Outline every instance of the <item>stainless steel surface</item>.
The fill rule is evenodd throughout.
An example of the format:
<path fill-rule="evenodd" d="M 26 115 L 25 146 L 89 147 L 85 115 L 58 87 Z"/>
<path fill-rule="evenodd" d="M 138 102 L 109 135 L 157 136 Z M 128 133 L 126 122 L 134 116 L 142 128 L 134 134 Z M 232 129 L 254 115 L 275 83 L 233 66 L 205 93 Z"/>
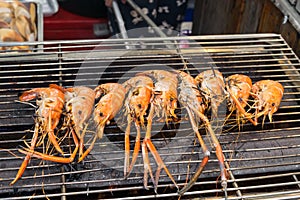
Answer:
<path fill-rule="evenodd" d="M 25 146 L 24 141 L 30 142 L 31 132 L 33 124 L 34 107 L 16 102 L 20 92 L 37 87 L 47 87 L 49 83 L 56 83 L 66 87 L 77 85 L 85 85 L 93 88 L 99 83 L 123 81 L 137 72 L 154 67 L 169 67 L 179 69 L 184 67 L 183 60 L 191 74 L 195 75 L 200 71 L 208 69 L 213 65 L 222 72 L 225 77 L 235 73 L 248 74 L 254 82 L 263 79 L 273 79 L 283 84 L 285 91 L 280 108 L 274 115 L 274 123 L 266 122 L 255 127 L 247 122 L 239 130 L 233 117 L 228 120 L 219 139 L 225 154 L 226 164 L 230 177 L 228 181 L 228 199 L 300 199 L 300 156 L 300 74 L 300 61 L 279 34 L 247 34 L 243 35 L 220 35 L 181 37 L 168 37 L 165 44 L 166 38 L 120 39 L 40 42 L 32 43 L 33 46 L 42 46 L 41 52 L 0 54 L 0 188 L 1 198 L 8 199 L 50 198 L 54 199 L 62 197 L 83 199 L 112 198 L 131 199 L 178 198 L 176 191 L 166 174 L 162 172 L 157 195 L 155 195 L 150 181 L 150 191 L 145 190 L 142 184 L 143 170 L 141 154 L 133 172 L 126 181 L 123 177 L 123 142 L 124 132 L 116 127 L 114 122 L 106 128 L 106 137 L 97 143 L 94 149 L 83 163 L 62 164 L 32 159 L 23 176 L 13 187 L 8 185 L 17 172 L 23 157 L 18 149 Z M 202 153 L 188 121 L 184 120 L 178 126 L 173 125 L 160 131 L 163 124 L 156 121 L 153 126 L 153 141 L 165 162 L 181 188 L 191 176 L 201 161 Z M 219 169 L 214 149 L 211 149 L 211 157 L 207 166 L 195 185 L 182 198 L 224 199 L 224 194 L 218 181 Z M 134 45 L 135 49 L 126 49 L 125 44 Z M 67 152 L 69 144 L 62 144 L 63 150 Z M 165 46 L 179 47 L 179 49 L 170 49 Z M 204 135 L 205 140 L 209 144 L 209 139 Z M 151 159 L 154 168 L 156 163 Z M 134 136 L 130 143 L 134 144 Z M 41 146 L 36 149 L 41 151 Z"/>

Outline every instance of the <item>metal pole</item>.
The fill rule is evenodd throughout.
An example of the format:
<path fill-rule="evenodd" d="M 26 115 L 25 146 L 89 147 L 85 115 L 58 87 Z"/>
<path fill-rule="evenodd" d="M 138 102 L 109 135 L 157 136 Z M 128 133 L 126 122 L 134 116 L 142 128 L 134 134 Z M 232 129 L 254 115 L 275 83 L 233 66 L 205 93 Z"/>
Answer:
<path fill-rule="evenodd" d="M 114 0 L 112 2 L 112 7 L 117 20 L 120 31 L 120 35 L 121 33 L 122 38 L 127 39 L 128 37 L 124 23 L 119 7 L 116 1 Z"/>
<path fill-rule="evenodd" d="M 113 10 L 117 20 L 121 36 L 124 39 L 128 39 L 128 37 L 126 29 L 124 24 L 124 20 L 123 19 L 118 5 L 116 1 L 114 0 L 112 2 L 112 4 Z M 125 41 L 125 45 L 126 49 L 131 49 L 135 48 L 132 46 L 127 45 L 130 43 L 126 42 Z"/>

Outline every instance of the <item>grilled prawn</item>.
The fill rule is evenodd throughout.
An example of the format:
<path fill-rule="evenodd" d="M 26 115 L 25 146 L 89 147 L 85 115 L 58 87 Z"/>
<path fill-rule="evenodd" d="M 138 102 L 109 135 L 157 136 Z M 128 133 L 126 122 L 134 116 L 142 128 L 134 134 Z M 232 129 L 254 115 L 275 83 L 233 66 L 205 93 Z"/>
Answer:
<path fill-rule="evenodd" d="M 168 71 L 162 70 L 151 70 L 143 72 L 137 74 L 137 76 L 147 76 L 153 79 L 154 83 L 154 97 L 153 102 L 155 106 L 155 111 L 154 111 L 156 115 L 167 122 L 171 120 L 172 120 L 172 118 L 178 119 L 175 113 L 175 109 L 177 108 L 177 87 L 178 83 L 177 79 L 174 75 L 174 74 Z"/>
<path fill-rule="evenodd" d="M 71 130 L 72 136 L 75 146 L 75 148 L 71 155 L 67 158 L 65 157 L 61 157 L 45 154 L 38 152 L 31 152 L 33 156 L 41 159 L 46 160 L 62 163 L 71 163 L 74 159 L 76 155 L 79 147 L 79 155 L 82 155 L 83 150 L 85 130 L 84 128 L 85 124 L 89 119 L 93 110 L 95 98 L 95 91 L 87 87 L 81 86 L 78 86 L 70 88 L 64 89 L 65 101 L 65 107 L 67 114 L 66 113 L 65 126 Z M 79 137 L 79 142 L 77 141 Z"/>
<path fill-rule="evenodd" d="M 206 108 L 204 108 L 205 110 L 210 102 L 212 109 L 213 113 L 218 107 L 224 99 L 225 95 L 225 87 L 224 80 L 223 76 L 221 72 L 217 70 L 207 70 L 202 72 L 195 77 L 195 80 L 199 86 L 207 103 L 206 104 Z"/>
<path fill-rule="evenodd" d="M 153 95 L 153 91 L 154 85 L 152 79 L 146 76 L 134 76 L 122 84 L 126 89 L 127 97 L 125 101 L 125 108 L 127 116 L 127 125 L 125 133 L 125 148 L 124 171 L 124 176 L 127 178 L 133 166 L 136 161 L 140 147 L 141 129 L 144 125 L 146 112 L 151 101 Z M 133 121 L 136 128 L 137 133 L 136 138 L 135 145 L 131 162 L 130 161 L 130 144 L 129 139 L 130 131 L 130 126 Z M 145 170 L 144 185 L 147 189 L 147 180 L 148 172 L 150 169 L 150 175 L 153 183 L 155 183 L 151 169 L 148 165 L 149 161 L 147 156 L 144 157 L 144 172 Z M 144 142 L 142 150 L 143 152 L 143 157 L 145 154 L 146 147 Z"/>
<path fill-rule="evenodd" d="M 195 133 L 201 146 L 203 153 L 204 151 L 204 156 L 201 164 L 198 168 L 196 172 L 188 184 L 179 191 L 180 196 L 190 189 L 197 179 L 201 174 L 209 159 L 210 153 L 202 137 L 199 132 L 198 128 L 197 123 L 201 121 L 203 122 L 212 140 L 213 146 L 216 150 L 216 155 L 218 159 L 221 173 L 221 177 L 222 185 L 224 189 L 227 187 L 227 172 L 225 168 L 224 161 L 224 157 L 221 146 L 217 138 L 207 117 L 203 114 L 205 111 L 206 105 L 199 90 L 197 88 L 197 81 L 193 77 L 186 73 L 181 71 L 176 71 L 179 83 L 179 92 L 178 99 L 180 104 L 184 106 L 188 113 L 190 122 Z"/>
<path fill-rule="evenodd" d="M 35 127 L 33 136 L 29 150 L 31 152 L 25 152 L 26 156 L 14 180 L 9 184 L 12 185 L 21 177 L 24 172 L 27 165 L 31 157 L 37 142 L 38 136 L 40 133 L 43 136 L 48 136 L 51 142 L 57 151 L 63 154 L 63 152 L 59 146 L 58 142 L 54 133 L 54 130 L 58 125 L 64 104 L 65 101 L 63 88 L 59 86 L 54 84 L 50 84 L 48 88 L 37 88 L 26 91 L 19 97 L 20 101 L 29 101 L 35 99 L 37 99 L 36 103 L 38 107 L 36 111 Z"/>
<path fill-rule="evenodd" d="M 178 188 L 177 184 L 158 153 L 155 147 L 151 141 L 151 136 L 152 120 L 155 116 L 160 117 L 165 119 L 166 123 L 173 119 L 177 119 L 177 116 L 175 114 L 175 110 L 177 107 L 177 89 L 178 81 L 176 77 L 173 73 L 163 70 L 151 70 L 147 71 L 136 74 L 139 76 L 144 75 L 152 78 L 154 82 L 153 94 L 154 95 L 150 103 L 150 108 L 148 116 L 147 124 L 146 135 L 143 141 L 142 148 L 143 155 L 144 161 L 144 186 L 147 187 L 147 177 L 149 172 L 152 177 L 151 167 L 149 161 L 147 148 L 149 149 L 155 158 L 158 166 L 156 173 L 155 181 L 154 186 L 155 192 L 157 187 L 160 173 L 161 170 L 164 169 L 176 187 Z"/>
<path fill-rule="evenodd" d="M 230 95 L 229 102 L 229 111 L 232 112 L 236 111 L 236 116 L 238 120 L 237 120 L 239 124 L 239 121 L 240 117 L 246 117 L 249 121 L 255 125 L 256 125 L 256 121 L 255 123 L 251 118 L 252 115 L 246 112 L 244 108 L 248 105 L 248 100 L 251 92 L 252 84 L 252 80 L 248 76 L 241 74 L 235 74 L 226 78 L 226 88 Z"/>
<path fill-rule="evenodd" d="M 123 102 L 125 98 L 125 89 L 121 84 L 115 83 L 105 83 L 107 84 L 102 84 L 97 87 L 94 89 L 95 93 L 95 99 L 100 98 L 99 102 L 95 105 L 95 108 L 93 113 L 94 119 L 94 121 L 96 125 L 96 133 L 92 142 L 88 149 L 80 156 L 79 161 L 79 162 L 83 160 L 88 154 L 92 149 L 94 145 L 97 138 L 101 139 L 103 136 L 105 125 L 108 125 L 110 122 L 116 115 L 122 107 L 123 106 Z"/>
<path fill-rule="evenodd" d="M 203 109 L 211 108 L 211 125 L 213 126 L 214 130 L 219 135 L 222 131 L 222 127 L 221 120 L 225 118 L 225 112 L 221 109 L 226 107 L 221 107 L 221 106 L 226 98 L 226 96 L 225 85 L 223 76 L 221 72 L 217 70 L 207 70 L 202 72 L 195 77 L 195 80 L 197 83 L 202 95 L 203 95 L 203 99 L 205 103 Z"/>
<path fill-rule="evenodd" d="M 86 124 L 90 117 L 93 111 L 95 99 L 95 91 L 90 88 L 82 86 L 76 86 L 78 87 L 67 88 L 65 92 L 66 104 L 66 110 L 68 114 L 68 117 L 72 123 L 72 127 L 73 127 L 80 141 L 79 155 L 82 155 L 83 151 L 83 145 L 84 139 L 85 131 L 84 127 L 88 124 Z"/>
<path fill-rule="evenodd" d="M 254 97 L 255 101 L 255 102 L 254 106 L 256 110 L 255 115 L 255 122 L 260 116 L 264 115 L 264 116 L 263 123 L 267 114 L 270 121 L 271 123 L 272 121 L 272 116 L 278 109 L 282 99 L 284 91 L 283 87 L 279 82 L 271 80 L 263 80 L 256 82 L 252 87 L 252 96 Z"/>

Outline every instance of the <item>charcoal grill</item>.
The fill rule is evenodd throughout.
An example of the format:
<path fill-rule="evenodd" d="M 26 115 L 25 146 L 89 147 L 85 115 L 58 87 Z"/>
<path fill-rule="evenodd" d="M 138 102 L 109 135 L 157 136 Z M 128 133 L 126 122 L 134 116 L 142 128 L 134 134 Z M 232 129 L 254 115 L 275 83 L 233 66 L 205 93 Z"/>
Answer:
<path fill-rule="evenodd" d="M 163 68 L 167 66 L 174 69 L 186 69 L 194 75 L 213 66 L 222 72 L 225 77 L 235 73 L 242 73 L 250 76 L 254 82 L 263 79 L 273 79 L 283 84 L 285 91 L 280 108 L 274 115 L 274 122 L 266 121 L 263 127 L 261 122 L 255 127 L 249 122 L 240 127 L 236 126 L 233 117 L 229 119 L 218 136 L 224 151 L 227 169 L 230 175 L 228 182 L 228 199 L 300 199 L 300 111 L 300 61 L 281 36 L 276 34 L 244 34 L 242 35 L 225 35 L 155 38 L 129 39 L 85 40 L 68 41 L 36 42 L 29 45 L 37 47 L 31 53 L 0 53 L 0 167 L 0 194 L 3 199 L 43 199 L 47 197 L 51 199 L 85 199 L 110 198 L 131 199 L 178 198 L 176 190 L 163 171 L 159 183 L 158 194 L 155 194 L 149 181 L 150 190 L 144 190 L 142 182 L 142 164 L 140 155 L 134 171 L 126 181 L 123 177 L 123 141 L 124 133 L 114 122 L 105 129 L 106 138 L 97 142 L 95 148 L 83 163 L 60 164 L 32 158 L 22 178 L 13 186 L 8 186 L 15 176 L 24 156 L 17 149 L 25 146 L 24 141 L 29 142 L 32 134 L 34 107 L 16 102 L 19 93 L 32 88 L 47 87 L 51 82 L 67 87 L 83 85 L 93 88 L 99 83 L 123 81 L 139 71 L 154 67 Z M 171 172 L 181 187 L 186 183 L 186 179 L 191 177 L 203 156 L 189 123 L 183 120 L 179 127 L 175 124 L 167 127 L 159 121 L 154 123 L 153 140 Z M 196 183 L 182 198 L 224 199 L 224 192 L 219 183 L 219 167 L 212 148 L 212 153 L 208 165 Z M 65 151 L 73 144 L 62 144 Z M 209 139 L 203 136 L 208 144 Z M 130 142 L 134 144 L 134 136 Z"/>

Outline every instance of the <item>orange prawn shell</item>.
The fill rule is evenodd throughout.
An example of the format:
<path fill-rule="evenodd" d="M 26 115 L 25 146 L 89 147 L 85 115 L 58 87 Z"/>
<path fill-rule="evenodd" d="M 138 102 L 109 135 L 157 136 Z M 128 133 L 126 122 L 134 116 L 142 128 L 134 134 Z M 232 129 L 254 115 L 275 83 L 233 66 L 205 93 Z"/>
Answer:
<path fill-rule="evenodd" d="M 223 76 L 221 72 L 217 70 L 214 70 L 215 73 L 213 73 L 213 70 L 207 70 L 202 72 L 195 77 L 196 82 L 201 85 L 201 88 L 205 90 L 205 92 L 209 94 L 210 93 L 213 91 L 216 94 L 220 94 L 222 93 L 224 88 L 225 88 L 224 80 Z"/>
<path fill-rule="evenodd" d="M 39 98 L 40 96 L 41 100 L 37 100 L 37 104 L 39 107 L 37 111 L 36 110 L 37 115 L 41 118 L 43 123 L 47 126 L 49 124 L 48 122 L 50 116 L 51 120 L 51 127 L 47 127 L 53 130 L 57 125 L 60 119 L 61 114 L 64 106 L 64 101 L 65 101 L 63 89 L 59 86 L 54 84 L 50 84 L 49 88 L 37 88 L 30 90 L 26 91 L 19 97 L 20 101 L 29 101 L 33 99 Z"/>
<path fill-rule="evenodd" d="M 204 113 L 207 107 L 206 103 L 203 100 L 202 96 L 197 88 L 198 82 L 190 75 L 182 71 L 176 71 L 177 74 L 178 72 L 179 77 L 181 83 L 179 83 L 182 91 L 186 91 L 183 93 L 186 95 L 183 95 L 179 94 L 178 99 L 180 99 L 180 102 L 185 104 L 192 108 L 194 108 L 200 112 L 200 113 Z M 192 102 L 190 97 L 194 98 L 193 99 Z"/>
<path fill-rule="evenodd" d="M 123 101 L 125 97 L 125 88 L 123 88 L 120 84 L 118 87 L 111 90 L 101 98 L 99 102 L 97 104 L 94 113 L 96 121 L 99 124 L 106 123 L 106 121 L 111 120 L 117 113 L 121 108 L 123 104 Z"/>
<path fill-rule="evenodd" d="M 73 121 L 76 133 L 80 133 L 78 132 L 83 129 L 83 124 L 88 120 L 91 115 L 93 111 L 95 98 L 95 93 L 93 89 L 87 87 L 81 86 L 77 86 L 75 87 L 66 89 L 65 95 L 66 103 L 66 111 L 71 114 L 72 121 Z"/>
<path fill-rule="evenodd" d="M 226 82 L 227 82 L 230 89 L 235 96 L 239 101 L 242 107 L 245 107 L 249 98 L 252 86 L 252 82 L 251 78 L 245 75 L 241 74 L 235 74 L 226 78 Z M 231 105 L 229 109 L 232 110 L 230 111 L 236 110 L 235 104 L 232 99 L 230 99 Z"/>
<path fill-rule="evenodd" d="M 122 107 L 125 96 L 125 89 L 121 84 L 115 83 L 106 83 L 108 84 L 103 84 L 99 86 L 94 90 L 96 93 L 96 98 L 98 98 L 102 96 L 98 103 L 96 105 L 94 111 L 94 120 L 98 129 L 98 133 L 100 138 L 101 138 L 103 133 L 102 131 L 105 125 L 108 124 L 111 119 L 113 119 Z"/>
<path fill-rule="evenodd" d="M 218 107 L 219 105 L 223 100 L 225 85 L 223 76 L 221 72 L 217 70 L 207 70 L 202 72 L 195 77 L 195 80 L 200 87 L 204 94 L 206 101 L 211 101 L 213 107 Z M 214 99 L 213 101 L 211 100 Z"/>
<path fill-rule="evenodd" d="M 161 112 L 165 112 L 167 116 L 168 115 L 175 117 L 174 111 L 177 107 L 177 100 L 178 96 L 177 91 L 178 81 L 174 74 L 168 71 L 162 70 L 151 70 L 143 72 L 137 74 L 138 76 L 142 75 L 151 77 L 155 79 L 154 88 L 154 92 L 156 97 L 154 99 L 155 104 L 161 107 L 162 106 L 164 110 Z"/>
<path fill-rule="evenodd" d="M 47 134 L 49 139 L 57 151 L 63 154 L 62 150 L 59 146 L 59 144 L 54 133 L 54 129 L 55 129 L 59 122 L 63 107 L 64 107 L 64 89 L 56 84 L 50 84 L 48 88 L 37 88 L 26 91 L 19 97 L 20 101 L 29 101 L 37 98 L 36 103 L 38 107 L 36 111 L 36 116 L 37 114 L 35 126 L 34 133 L 29 149 L 30 151 L 34 151 L 34 147 L 37 145 L 38 135 L 40 131 L 42 135 Z M 16 176 L 14 180 L 9 184 L 11 185 L 15 184 L 18 179 L 20 179 L 25 170 L 32 155 L 33 154 L 25 151 L 26 156 L 20 167 Z"/>
<path fill-rule="evenodd" d="M 126 101 L 126 104 L 128 112 L 136 119 L 140 119 L 141 123 L 143 123 L 145 114 L 152 97 L 154 84 L 153 85 L 152 79 L 146 76 L 137 76 L 130 79 L 124 83 L 123 84 L 126 89 L 128 93 L 128 97 Z"/>
<path fill-rule="evenodd" d="M 257 105 L 259 110 L 263 110 L 265 112 L 265 116 L 267 114 L 271 115 L 277 111 L 281 102 L 283 96 L 284 90 L 283 86 L 278 82 L 277 81 L 269 80 L 263 80 L 256 82 L 252 87 L 252 96 L 258 101 Z"/>

